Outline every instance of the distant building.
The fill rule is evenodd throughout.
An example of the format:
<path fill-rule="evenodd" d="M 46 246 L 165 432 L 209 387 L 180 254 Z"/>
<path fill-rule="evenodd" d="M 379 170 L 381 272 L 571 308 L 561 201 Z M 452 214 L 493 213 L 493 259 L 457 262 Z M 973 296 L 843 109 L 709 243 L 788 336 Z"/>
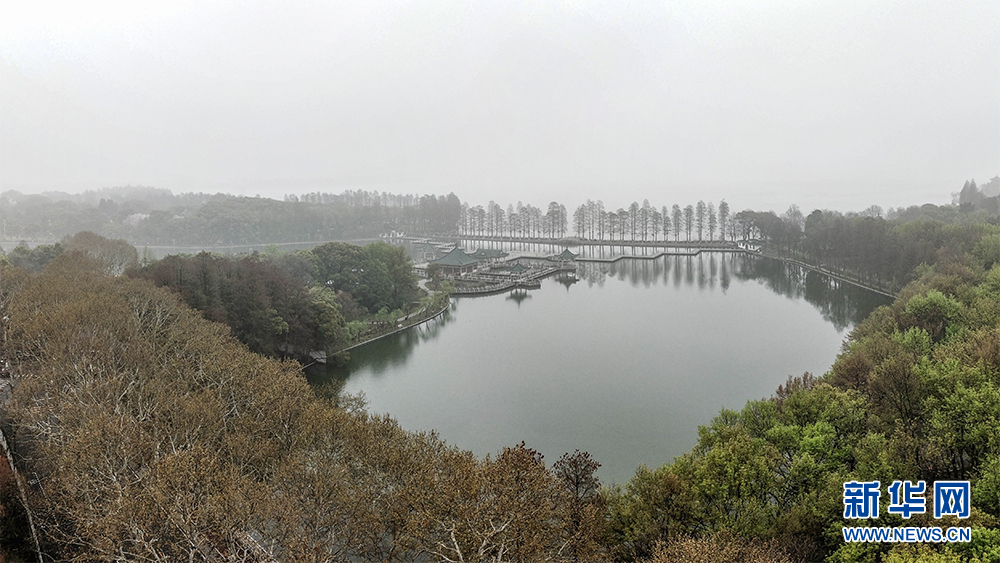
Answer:
<path fill-rule="evenodd" d="M 470 255 L 459 249 L 455 248 L 440 258 L 429 263 L 434 264 L 440 264 L 442 273 L 446 275 L 455 275 L 474 271 L 477 267 L 481 260 L 475 257 Z"/>
<path fill-rule="evenodd" d="M 438 249 L 433 245 L 429 243 L 425 243 L 416 249 L 417 254 L 420 256 L 422 261 L 429 262 L 433 261 L 437 257 Z"/>

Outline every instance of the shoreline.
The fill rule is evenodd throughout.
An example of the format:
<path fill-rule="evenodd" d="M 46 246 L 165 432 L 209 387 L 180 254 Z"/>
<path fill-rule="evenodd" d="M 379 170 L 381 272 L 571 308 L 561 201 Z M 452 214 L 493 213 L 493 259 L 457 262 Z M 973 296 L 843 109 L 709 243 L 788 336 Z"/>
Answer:
<path fill-rule="evenodd" d="M 886 291 L 797 260 L 760 253 L 738 248 L 701 248 L 696 251 L 685 253 L 662 252 L 652 256 L 641 256 L 623 255 L 613 258 L 577 258 L 576 262 L 603 263 L 612 263 L 627 259 L 651 260 L 666 256 L 695 256 L 705 252 L 741 253 L 776 260 L 819 273 L 843 283 L 847 283 L 868 291 L 890 298 L 894 298 L 898 296 Z M 390 336 L 435 319 L 443 314 L 450 306 L 446 305 L 434 314 L 418 322 L 398 328 L 386 333 L 352 345 L 335 353 L 346 352 L 386 337 Z M 451 298 L 495 295 L 516 289 L 518 284 L 497 288 L 491 288 L 476 292 L 465 293 L 460 291 L 454 293 L 449 296 L 449 305 Z M 538 278 L 548 277 L 562 270 L 558 268 Z"/>
<path fill-rule="evenodd" d="M 370 343 L 383 338 L 390 336 L 435 319 L 444 314 L 450 306 L 450 296 L 449 298 L 449 302 L 437 312 L 426 318 L 411 324 L 396 328 L 391 331 L 351 345 L 351 346 L 336 351 L 334 354 L 338 354 L 344 352 L 348 352 L 353 349 Z"/>

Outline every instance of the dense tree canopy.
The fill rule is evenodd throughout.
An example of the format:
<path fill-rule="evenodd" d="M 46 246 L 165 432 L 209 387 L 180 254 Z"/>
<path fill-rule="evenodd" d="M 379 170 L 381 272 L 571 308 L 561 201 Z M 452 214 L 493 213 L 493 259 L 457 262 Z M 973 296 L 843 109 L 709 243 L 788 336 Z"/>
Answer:
<path fill-rule="evenodd" d="M 364 307 L 373 312 L 383 308 L 396 309 L 417 297 L 416 279 L 412 272 L 412 262 L 402 247 L 394 247 L 383 242 L 372 243 L 363 247 L 346 243 L 331 242 L 315 247 L 311 252 L 317 258 L 316 282 L 333 290 L 347 292 Z"/>
<path fill-rule="evenodd" d="M 565 561 L 592 556 L 598 548 L 595 499 L 591 464 L 567 462 L 576 472 L 548 469 L 540 454 L 521 444 L 482 460 L 446 445 L 433 434 L 404 432 L 392 419 L 367 413 L 312 391 L 295 365 L 262 358 L 231 338 L 225 326 L 207 321 L 181 303 L 177 295 L 139 278 L 106 276 L 98 262 L 78 251 L 60 255 L 39 275 L 6 266 L 0 277 L 0 304 L 5 318 L 3 352 L 18 374 L 8 409 L 11 434 L 23 473 L 32 476 L 29 499 L 47 556 L 59 560 L 272 560 L 285 561 L 544 560 Z M 262 266 L 252 260 L 221 266 L 205 255 L 191 260 L 208 275 L 243 275 Z"/>
<path fill-rule="evenodd" d="M 237 257 L 202 252 L 194 256 L 168 256 L 133 272 L 134 276 L 152 280 L 156 285 L 177 291 L 188 305 L 202 312 L 204 318 L 227 324 L 237 338 L 255 352 L 275 357 L 304 357 L 315 350 L 333 354 L 355 337 L 348 323 L 365 319 L 371 314 L 405 308 L 421 296 L 412 271 L 412 262 L 402 248 L 376 242 L 363 247 L 346 243 L 327 243 L 308 251 L 279 254 L 259 254 Z"/>
<path fill-rule="evenodd" d="M 134 275 L 152 280 L 157 286 L 170 288 L 179 293 L 186 303 L 201 312 L 205 318 L 229 325 L 233 335 L 255 352 L 271 356 L 302 355 L 314 350 L 333 351 L 344 341 L 343 330 L 345 324 L 331 290 L 311 291 L 306 285 L 283 270 L 257 256 L 233 257 L 201 253 L 195 256 L 169 256 L 146 267 Z"/>
<path fill-rule="evenodd" d="M 916 561 L 936 556 L 941 549 L 960 560 L 994 561 L 1000 556 L 1000 500 L 996 488 L 1000 458 L 1000 264 L 968 254 L 927 269 L 891 306 L 878 309 L 855 329 L 828 375 L 792 378 L 768 400 L 750 401 L 742 411 L 724 411 L 708 426 L 700 429 L 698 444 L 691 452 L 656 470 L 641 468 L 630 482 L 607 495 L 612 545 L 622 559 L 635 559 L 659 553 L 656 542 L 681 542 L 686 535 L 707 535 L 723 531 L 747 538 L 772 539 L 795 560 L 813 561 L 827 556 L 832 561 Z M 889 544 L 845 544 L 841 538 L 843 482 L 877 479 L 886 484 L 894 480 L 971 480 L 973 493 L 973 543 L 915 551 Z M 882 516 L 878 525 L 936 525 L 927 518 L 904 523 L 897 515 Z"/>

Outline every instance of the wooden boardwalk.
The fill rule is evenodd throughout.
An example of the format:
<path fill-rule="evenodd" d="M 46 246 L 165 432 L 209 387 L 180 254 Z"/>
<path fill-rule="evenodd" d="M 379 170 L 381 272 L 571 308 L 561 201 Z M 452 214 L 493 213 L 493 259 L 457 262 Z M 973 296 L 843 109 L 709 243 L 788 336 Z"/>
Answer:
<path fill-rule="evenodd" d="M 451 296 L 469 296 L 493 294 L 521 288 L 526 289 L 538 289 L 541 285 L 540 280 L 556 273 L 576 270 L 575 265 L 557 265 L 527 272 L 524 276 L 503 280 L 496 276 L 488 276 L 498 282 L 483 287 L 475 288 L 462 288 L 452 292 Z M 486 281 L 487 276 L 476 275 L 467 277 L 464 279 L 475 279 L 479 281 Z"/>
<path fill-rule="evenodd" d="M 584 257 L 579 257 L 575 259 L 578 262 L 613 263 L 625 259 L 654 260 L 666 256 L 682 256 L 686 257 L 695 256 L 705 252 L 710 252 L 714 253 L 719 252 L 744 253 L 748 254 L 759 255 L 759 252 L 753 252 L 745 249 L 734 247 L 714 247 L 710 248 L 702 248 L 687 252 L 663 251 L 653 255 L 628 255 L 624 254 L 610 258 Z"/>

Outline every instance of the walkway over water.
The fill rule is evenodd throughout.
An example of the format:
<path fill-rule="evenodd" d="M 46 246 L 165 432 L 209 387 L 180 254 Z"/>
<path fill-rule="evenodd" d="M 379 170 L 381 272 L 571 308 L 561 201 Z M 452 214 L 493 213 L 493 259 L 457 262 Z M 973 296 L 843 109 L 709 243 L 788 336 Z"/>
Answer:
<path fill-rule="evenodd" d="M 759 254 L 759 253 L 736 247 L 710 247 L 708 248 L 700 248 L 696 250 L 687 252 L 679 251 L 663 251 L 653 255 L 634 255 L 624 254 L 609 258 L 585 257 L 579 257 L 575 259 L 578 262 L 589 262 L 612 263 L 625 259 L 648 260 L 654 260 L 664 256 L 668 257 L 677 256 L 695 256 L 704 252 L 723 253 L 736 253 Z"/>
<path fill-rule="evenodd" d="M 592 246 L 663 248 L 680 248 L 713 250 L 737 249 L 737 243 L 718 240 L 711 241 L 703 240 L 675 240 L 645 241 L 592 239 L 570 238 L 514 237 L 502 236 L 466 235 L 405 235 L 393 237 L 389 240 L 410 242 L 420 244 L 429 244 L 443 247 L 450 246 L 462 241 L 475 241 L 526 244 L 552 245 L 565 247 Z"/>
<path fill-rule="evenodd" d="M 577 239 L 537 239 L 504 237 L 470 236 L 456 238 L 443 236 L 428 237 L 406 236 L 398 240 L 420 241 L 450 247 L 454 242 L 444 244 L 441 240 L 476 240 L 515 243 L 539 244 L 553 246 L 612 247 L 612 254 L 615 248 L 621 248 L 623 253 L 607 257 L 588 256 L 582 255 L 574 259 L 578 263 L 615 263 L 624 259 L 645 260 L 653 260 L 663 257 L 694 257 L 706 252 L 736 254 L 758 255 L 781 261 L 823 274 L 838 281 L 860 287 L 887 297 L 896 297 L 895 293 L 858 275 L 843 271 L 832 270 L 824 266 L 766 251 L 762 253 L 760 247 L 745 241 L 620 241 Z M 507 258 L 508 263 L 522 258 L 529 259 L 546 259 L 546 254 L 530 251 L 511 251 L 512 255 Z M 663 249 L 653 254 L 625 253 L 625 249 L 641 249 Z M 423 276 L 422 265 L 416 265 L 415 269 Z"/>
<path fill-rule="evenodd" d="M 561 264 L 556 266 L 552 266 L 526 272 L 525 275 L 507 279 L 501 279 L 497 276 L 481 275 L 474 274 L 463 276 L 463 280 L 487 282 L 492 284 L 483 287 L 473 288 L 460 288 L 452 292 L 452 296 L 460 296 L 483 295 L 502 292 L 517 288 L 532 289 L 539 289 L 541 284 L 540 280 L 551 275 L 561 272 L 571 272 L 576 271 L 576 266 L 572 264 Z"/>

